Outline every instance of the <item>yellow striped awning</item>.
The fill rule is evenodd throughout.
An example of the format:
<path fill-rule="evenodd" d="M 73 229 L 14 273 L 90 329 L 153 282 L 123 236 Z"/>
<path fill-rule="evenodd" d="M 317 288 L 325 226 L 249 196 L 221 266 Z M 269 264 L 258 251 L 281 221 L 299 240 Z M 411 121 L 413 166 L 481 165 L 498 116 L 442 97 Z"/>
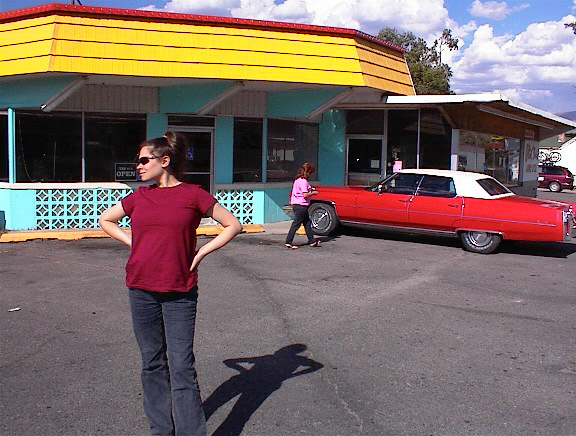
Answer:
<path fill-rule="evenodd" d="M 338 28 L 193 15 L 57 4 L 53 4 L 0 14 L 0 78 L 41 73 L 71 73 L 85 75 L 109 75 L 122 76 L 215 79 L 280 82 L 375 88 L 392 94 L 413 95 L 414 91 L 403 51 L 390 43 L 355 30 Z"/>

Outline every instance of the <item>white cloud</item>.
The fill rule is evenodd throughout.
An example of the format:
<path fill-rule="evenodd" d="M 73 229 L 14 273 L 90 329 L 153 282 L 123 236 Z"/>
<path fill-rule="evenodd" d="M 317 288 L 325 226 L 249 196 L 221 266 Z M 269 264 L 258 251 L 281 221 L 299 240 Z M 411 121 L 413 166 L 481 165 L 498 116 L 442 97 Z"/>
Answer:
<path fill-rule="evenodd" d="M 447 26 L 449 20 L 448 11 L 444 6 L 444 0 L 388 0 L 384 3 L 380 0 L 284 0 L 278 3 L 273 0 L 169 0 L 164 7 L 147 6 L 141 9 L 160 11 L 227 16 L 239 18 L 282 21 L 319 25 L 351 28 L 375 35 L 384 27 L 394 27 L 401 31 L 409 30 L 418 35 L 426 38 L 432 34 L 440 32 Z"/>
<path fill-rule="evenodd" d="M 478 26 L 475 21 L 460 24 L 450 17 L 444 0 L 331 0 L 170 0 L 162 7 L 147 6 L 149 10 L 213 15 L 252 19 L 269 20 L 352 28 L 374 35 L 384 27 L 394 27 L 400 31 L 410 31 L 430 42 L 439 37 L 444 28 L 452 29 L 452 35 L 459 40 L 459 51 L 443 51 L 442 60 L 451 66 L 454 74 L 451 81 L 453 91 L 460 93 L 500 91 L 514 99 L 543 108 L 555 107 L 567 111 L 574 107 L 558 107 L 560 99 L 566 105 L 573 100 L 576 81 L 576 39 L 571 29 L 564 28 L 564 24 L 576 21 L 575 15 L 568 15 L 561 20 L 530 24 L 525 30 L 517 35 L 495 35 L 491 25 Z M 507 1 L 494 1 L 474 0 L 471 7 L 478 16 L 500 19 L 528 5 L 509 7 Z M 560 97 L 551 102 L 551 88 L 560 93 Z M 572 0 L 574 10 L 576 10 L 576 0 Z"/>
<path fill-rule="evenodd" d="M 491 0 L 487 1 L 478 0 L 474 0 L 469 9 L 468 10 L 470 14 L 476 17 L 490 18 L 496 20 L 502 20 L 511 14 L 529 7 L 529 4 L 525 3 L 515 7 L 509 7 L 506 1 L 495 1 Z"/>
<path fill-rule="evenodd" d="M 171 0 L 166 3 L 164 7 L 160 8 L 153 5 L 146 6 L 139 9 L 167 12 L 198 14 L 222 16 L 230 16 L 229 10 L 240 5 L 240 0 Z"/>
<path fill-rule="evenodd" d="M 576 21 L 574 15 L 568 15 L 561 20 L 530 24 L 524 31 L 517 35 L 495 36 L 491 25 L 482 25 L 475 31 L 472 42 L 452 65 L 454 75 L 451 82 L 453 90 L 458 93 L 465 93 L 500 90 L 512 98 L 545 108 L 551 105 L 546 99 L 551 95 L 549 90 L 553 87 L 576 84 L 576 39 L 570 29 L 566 29 L 564 23 Z M 572 100 L 572 96 L 564 95 L 566 100 Z"/>

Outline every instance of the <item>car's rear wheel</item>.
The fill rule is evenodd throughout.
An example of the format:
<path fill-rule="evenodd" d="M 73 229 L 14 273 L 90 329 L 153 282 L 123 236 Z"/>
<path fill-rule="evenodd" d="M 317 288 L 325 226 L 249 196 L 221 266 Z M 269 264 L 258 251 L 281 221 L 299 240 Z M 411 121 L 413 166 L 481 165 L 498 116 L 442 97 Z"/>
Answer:
<path fill-rule="evenodd" d="M 559 192 L 563 189 L 562 188 L 559 182 L 555 181 L 553 181 L 549 183 L 548 188 L 551 192 Z"/>
<path fill-rule="evenodd" d="M 487 254 L 494 252 L 499 246 L 502 241 L 502 237 L 497 234 L 487 232 L 471 231 L 464 231 L 459 233 L 460 238 L 465 249 L 468 251 L 476 253 Z"/>
<path fill-rule="evenodd" d="M 339 221 L 335 209 L 330 205 L 322 203 L 314 203 L 309 208 L 309 215 L 311 219 L 313 233 L 324 236 L 329 234 L 335 230 L 339 223 Z"/>

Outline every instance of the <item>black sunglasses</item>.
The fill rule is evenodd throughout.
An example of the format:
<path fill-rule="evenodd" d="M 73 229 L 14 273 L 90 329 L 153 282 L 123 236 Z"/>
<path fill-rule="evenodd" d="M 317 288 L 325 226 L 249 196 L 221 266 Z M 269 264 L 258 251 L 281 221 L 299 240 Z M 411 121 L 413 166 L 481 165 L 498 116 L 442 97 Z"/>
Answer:
<path fill-rule="evenodd" d="M 143 157 L 137 158 L 135 164 L 136 165 L 140 164 L 145 165 L 151 160 L 153 159 L 157 159 L 160 157 L 156 156 L 145 156 Z"/>

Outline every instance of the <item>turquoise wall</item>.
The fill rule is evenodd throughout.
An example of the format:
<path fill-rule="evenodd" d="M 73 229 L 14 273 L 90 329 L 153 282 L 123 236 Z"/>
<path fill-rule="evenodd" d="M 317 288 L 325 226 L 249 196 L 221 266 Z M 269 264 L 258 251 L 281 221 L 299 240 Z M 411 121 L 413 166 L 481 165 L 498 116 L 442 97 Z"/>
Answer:
<path fill-rule="evenodd" d="M 293 91 L 271 92 L 267 93 L 267 117 L 303 117 L 342 92 L 344 88 L 336 87 L 317 90 Z"/>
<path fill-rule="evenodd" d="M 27 79 L 14 80 L 0 83 L 0 108 L 34 108 L 38 109 L 52 97 L 57 94 L 78 77 L 74 76 L 62 76 L 62 77 Z"/>
<path fill-rule="evenodd" d="M 146 139 L 157 138 L 162 137 L 167 130 L 168 126 L 168 116 L 164 113 L 153 113 L 147 114 L 146 123 Z"/>
<path fill-rule="evenodd" d="M 319 127 L 319 145 L 318 168 L 318 178 L 320 183 L 326 185 L 345 185 L 346 150 L 346 135 L 345 112 L 336 110 L 331 110 L 323 113 L 322 120 Z"/>
<path fill-rule="evenodd" d="M 267 189 L 263 200 L 264 202 L 264 222 L 266 223 L 290 220 L 292 219 L 284 213 L 282 207 L 290 203 L 289 194 L 291 190 L 291 187 L 281 188 Z"/>
<path fill-rule="evenodd" d="M 276 188 L 259 190 L 255 189 L 253 191 L 253 224 L 260 224 L 283 221 L 290 220 L 291 218 L 283 212 L 282 206 L 289 204 L 289 194 L 291 189 L 289 186 L 284 188 Z"/>
<path fill-rule="evenodd" d="M 1 230 L 3 225 L 6 230 L 8 229 L 7 220 L 10 214 L 11 205 L 10 204 L 10 189 L 0 189 L 0 219 L 2 219 L 6 222 L 0 223 L 0 228 Z"/>
<path fill-rule="evenodd" d="M 221 81 L 213 82 L 195 85 L 180 86 L 160 88 L 159 93 L 159 113 L 192 113 L 196 112 L 204 105 L 232 86 L 234 82 Z"/>
<path fill-rule="evenodd" d="M 214 142 L 215 146 L 215 154 L 214 158 L 215 164 L 215 176 L 214 174 L 215 183 L 221 184 L 232 183 L 233 179 L 233 146 L 234 124 L 234 117 L 230 116 L 218 116 L 216 119 L 216 125 Z"/>
<path fill-rule="evenodd" d="M 5 212 L 6 226 L 6 230 L 31 230 L 36 228 L 36 190 L 20 190 L 0 189 L 0 210 Z"/>
<path fill-rule="evenodd" d="M 253 190 L 253 211 L 252 215 L 254 224 L 262 224 L 266 222 L 265 213 L 266 213 L 265 200 L 266 196 L 264 191 Z"/>

